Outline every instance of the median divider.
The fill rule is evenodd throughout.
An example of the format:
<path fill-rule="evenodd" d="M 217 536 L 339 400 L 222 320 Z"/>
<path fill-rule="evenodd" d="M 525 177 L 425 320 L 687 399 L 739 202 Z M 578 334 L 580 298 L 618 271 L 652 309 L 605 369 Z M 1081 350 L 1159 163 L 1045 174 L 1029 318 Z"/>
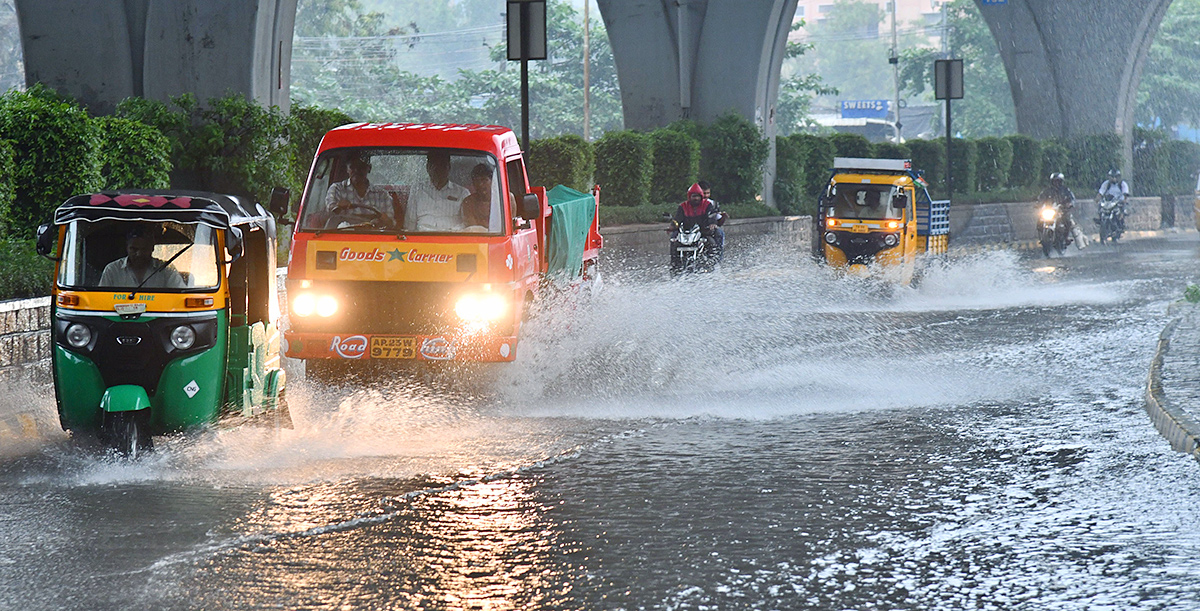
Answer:
<path fill-rule="evenodd" d="M 1200 423 L 1187 407 L 1200 401 L 1200 372 L 1196 371 L 1195 363 L 1200 353 L 1200 310 L 1193 304 L 1179 303 L 1172 305 L 1170 310 L 1175 316 L 1160 333 L 1155 354 L 1150 365 L 1145 396 L 1145 408 L 1156 428 L 1174 450 L 1188 454 L 1200 461 Z M 1164 388 L 1164 376 L 1172 381 L 1171 389 Z"/>

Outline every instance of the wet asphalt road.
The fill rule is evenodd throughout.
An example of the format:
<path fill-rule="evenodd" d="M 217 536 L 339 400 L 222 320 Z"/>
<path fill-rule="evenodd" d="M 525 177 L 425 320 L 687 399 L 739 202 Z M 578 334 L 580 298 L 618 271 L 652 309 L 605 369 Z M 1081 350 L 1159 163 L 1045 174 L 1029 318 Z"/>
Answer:
<path fill-rule="evenodd" d="M 159 440 L 156 453 L 131 465 L 58 438 L 0 454 L 0 609 L 1090 609 L 1196 609 L 1200 598 L 1200 464 L 1169 450 L 1141 408 L 1146 371 L 1169 304 L 1195 276 L 1200 240 L 1191 232 L 1072 253 L 1064 260 L 1001 251 L 962 256 L 929 272 L 917 290 L 836 277 L 781 245 L 744 250 L 713 275 L 672 282 L 638 256 L 609 256 L 603 289 L 591 299 L 549 306 L 529 327 L 517 364 L 389 375 L 368 385 L 320 386 L 297 381 L 292 392 L 293 431 L 246 427 Z M 52 421 L 51 394 L 34 388 L 36 409 Z"/>

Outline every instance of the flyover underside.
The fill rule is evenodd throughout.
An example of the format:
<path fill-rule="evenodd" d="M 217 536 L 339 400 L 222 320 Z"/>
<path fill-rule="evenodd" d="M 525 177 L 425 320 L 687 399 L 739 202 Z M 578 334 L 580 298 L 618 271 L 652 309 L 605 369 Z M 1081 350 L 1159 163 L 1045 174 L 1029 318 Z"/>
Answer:
<path fill-rule="evenodd" d="M 1146 56 L 1170 0 L 1108 0 L 1092 3 L 1081 3 L 1076 0 L 1010 0 L 1005 4 L 986 5 L 976 1 L 997 42 L 1008 76 L 1015 106 L 1018 131 L 1040 138 L 1117 132 L 1128 145 L 1131 141 L 1137 90 Z"/>
<path fill-rule="evenodd" d="M 297 0 L 34 0 L 15 0 L 23 47 L 27 83 L 40 82 L 77 99 L 95 113 L 107 114 L 123 99 L 134 95 L 163 101 L 187 92 L 202 100 L 238 92 L 264 104 L 288 108 L 291 49 Z"/>
<path fill-rule="evenodd" d="M 787 35 L 796 9 L 796 0 L 597 0 L 608 32 L 620 83 L 626 128 L 647 130 L 661 127 L 684 117 L 706 124 L 727 113 L 733 112 L 757 124 L 773 145 L 764 182 L 764 200 L 770 202 L 774 162 L 775 106 Z"/>

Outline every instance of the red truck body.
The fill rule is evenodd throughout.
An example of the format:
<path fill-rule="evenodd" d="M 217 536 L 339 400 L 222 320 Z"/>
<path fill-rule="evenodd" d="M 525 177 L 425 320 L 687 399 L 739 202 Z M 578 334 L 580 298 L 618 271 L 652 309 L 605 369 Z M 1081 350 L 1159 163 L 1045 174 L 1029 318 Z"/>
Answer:
<path fill-rule="evenodd" d="M 555 212 L 543 187 L 530 187 L 521 150 L 513 131 L 495 125 L 351 124 L 328 131 L 319 146 L 300 206 L 288 263 L 289 328 L 283 333 L 289 358 L 359 360 L 378 359 L 508 361 L 515 359 L 518 339 L 529 304 L 538 298 L 550 267 L 550 229 Z M 603 241 L 598 231 L 598 187 L 590 196 L 591 224 L 580 229 L 576 223 L 575 253 L 582 242 L 583 257 L 571 277 L 590 277 Z M 346 197 L 364 167 L 371 186 Z M 440 188 L 440 173 L 449 180 Z"/>

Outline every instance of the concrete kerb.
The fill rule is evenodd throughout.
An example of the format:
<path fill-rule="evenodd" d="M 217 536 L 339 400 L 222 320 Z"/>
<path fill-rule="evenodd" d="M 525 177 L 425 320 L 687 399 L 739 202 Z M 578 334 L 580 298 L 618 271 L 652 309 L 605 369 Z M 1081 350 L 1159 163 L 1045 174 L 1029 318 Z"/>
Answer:
<path fill-rule="evenodd" d="M 1155 354 L 1150 366 L 1145 397 L 1145 408 L 1156 428 L 1164 438 L 1168 440 L 1173 450 L 1188 454 L 1200 461 L 1200 424 L 1183 410 L 1168 400 L 1162 386 L 1162 377 L 1165 356 L 1169 353 L 1171 338 L 1183 318 L 1177 316 L 1161 331 Z"/>

